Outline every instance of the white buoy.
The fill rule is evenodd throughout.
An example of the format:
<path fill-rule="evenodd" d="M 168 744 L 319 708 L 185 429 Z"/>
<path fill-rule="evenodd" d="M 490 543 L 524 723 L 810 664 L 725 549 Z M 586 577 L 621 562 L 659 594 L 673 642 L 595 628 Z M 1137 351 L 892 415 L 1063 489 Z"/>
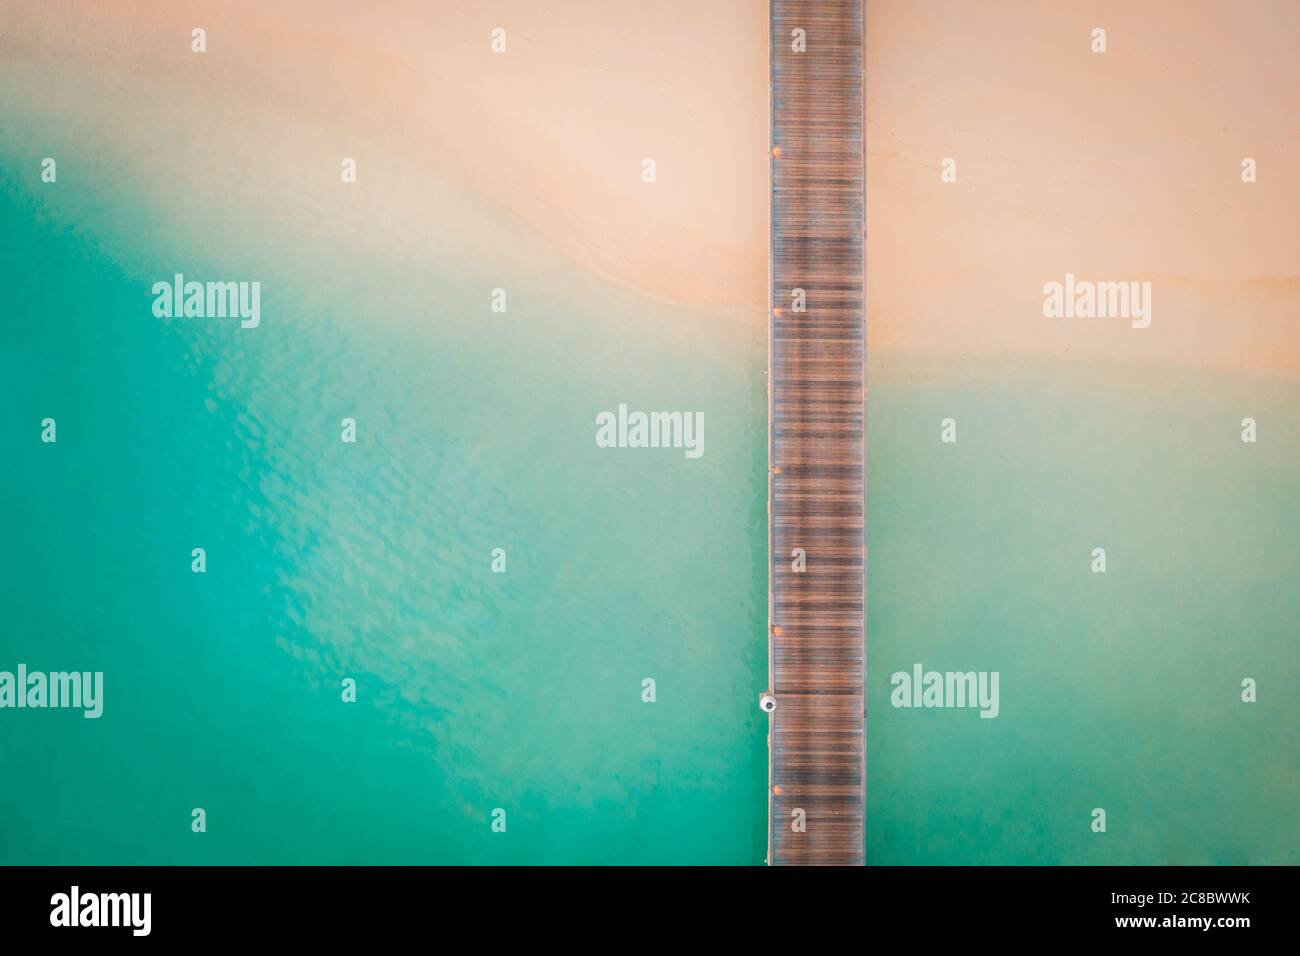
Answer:
<path fill-rule="evenodd" d="M 760 696 L 760 707 L 766 713 L 772 713 L 777 708 L 777 702 L 775 696 L 769 692 L 763 692 Z"/>

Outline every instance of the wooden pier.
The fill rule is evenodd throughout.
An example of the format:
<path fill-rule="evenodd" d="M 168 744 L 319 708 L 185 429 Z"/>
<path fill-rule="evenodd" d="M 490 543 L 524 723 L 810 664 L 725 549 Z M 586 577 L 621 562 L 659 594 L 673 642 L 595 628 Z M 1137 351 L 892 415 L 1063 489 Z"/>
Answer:
<path fill-rule="evenodd" d="M 864 361 L 864 224 L 863 0 L 771 0 L 771 173 L 769 391 L 770 689 L 778 705 L 769 718 L 769 864 L 860 864 L 864 862 L 864 558 Z M 797 53 L 800 30 L 807 48 Z M 807 566 L 797 570 L 801 551 Z"/>

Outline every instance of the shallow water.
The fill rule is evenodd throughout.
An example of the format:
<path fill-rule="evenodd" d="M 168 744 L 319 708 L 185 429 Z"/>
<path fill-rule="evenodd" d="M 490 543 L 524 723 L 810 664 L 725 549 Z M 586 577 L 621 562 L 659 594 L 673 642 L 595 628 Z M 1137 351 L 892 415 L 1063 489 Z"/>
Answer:
<path fill-rule="evenodd" d="M 204 168 L 201 191 L 133 175 L 126 161 L 8 109 L 0 149 L 0 250 L 7 305 L 0 317 L 0 499 L 5 505 L 5 547 L 0 553 L 0 668 L 103 670 L 106 714 L 94 721 L 68 711 L 0 711 L 0 863 L 762 862 L 765 844 L 766 721 L 754 705 L 766 682 L 765 347 L 763 325 L 647 301 L 582 272 L 490 205 L 442 182 L 410 214 L 353 232 L 225 201 L 240 185 Z M 1295 863 L 1300 842 L 1300 705 L 1296 701 L 1300 390 L 1294 380 L 1136 367 L 921 358 L 884 352 L 869 358 L 868 861 L 875 863 Z M 261 280 L 263 326 L 153 317 L 149 287 L 179 270 L 194 278 Z M 619 404 L 705 412 L 706 455 L 596 448 L 594 416 Z M 1000 672 L 1000 714 L 891 708 L 889 675 L 919 663 L 928 669 Z M 427 228 L 432 253 L 404 259 L 380 238 Z M 39 156 L 63 156 L 57 187 L 39 183 Z M 507 315 L 488 312 L 488 290 L 509 286 Z M 957 418 L 958 444 L 939 443 L 939 421 Z M 43 417 L 58 419 L 58 444 L 39 443 Z M 1241 444 L 1240 419 L 1258 419 L 1259 442 Z M 1240 702 L 1241 678 L 1259 680 L 1259 702 Z M 339 441 L 341 418 L 358 420 L 358 444 Z M 191 548 L 207 548 L 207 574 L 190 573 Z M 190 832 L 191 808 L 207 810 L 208 832 Z M 341 702 L 342 677 L 357 679 L 358 702 Z M 1088 569 L 1096 546 L 1107 548 L 1107 574 Z M 1090 831 L 1092 808 L 1107 809 L 1107 833 Z M 490 572 L 495 547 L 507 549 L 507 573 Z M 506 834 L 490 831 L 495 807 L 507 810 Z M 640 700 L 645 677 L 657 680 L 655 704 Z"/>
<path fill-rule="evenodd" d="M 868 859 L 875 863 L 1263 864 L 1300 861 L 1300 703 L 1290 691 L 1300 674 L 1295 625 L 1300 618 L 1300 414 L 1300 382 L 1148 367 L 877 356 L 869 363 L 868 542 Z M 1000 671 L 1000 715 L 982 720 L 976 710 L 893 708 L 890 675 L 919 663 L 938 671 Z M 1258 420 L 1258 443 L 1241 442 L 1241 418 Z M 1241 681 L 1249 676 L 1258 682 L 1258 702 L 1242 703 Z M 940 421 L 956 418 L 957 443 L 940 443 Z M 1106 548 L 1106 573 L 1093 574 L 1091 553 Z M 1093 808 L 1106 810 L 1106 833 L 1092 832 Z"/>
<path fill-rule="evenodd" d="M 0 668 L 103 670 L 106 712 L 96 721 L 71 711 L 3 711 L 0 863 L 762 862 L 765 844 L 766 721 L 755 702 L 765 683 L 765 344 L 759 335 L 613 288 L 521 239 L 506 316 L 490 314 L 484 275 L 469 262 L 429 270 L 316 244 L 251 264 L 239 241 L 168 221 L 139 183 L 99 180 L 67 161 L 56 185 L 41 186 L 36 162 L 16 148 L 0 156 L 0 257 L 6 265 L 6 303 L 0 359 L 6 516 Z M 149 287 L 178 270 L 193 278 L 262 281 L 262 327 L 243 331 L 227 319 L 155 319 Z M 595 415 L 618 404 L 705 412 L 706 453 L 596 448 Z M 38 441 L 43 417 L 57 419 L 57 444 Z M 342 418 L 357 419 L 357 444 L 340 441 Z M 207 549 L 207 573 L 190 572 L 193 547 Z M 190 832 L 194 807 L 207 810 L 207 833 Z M 357 680 L 358 702 L 341 701 L 342 678 Z M 491 812 L 506 810 L 506 833 L 491 832 Z M 642 679 L 656 680 L 657 701 L 642 702 Z M 490 569 L 496 547 L 507 550 L 504 575 Z"/>

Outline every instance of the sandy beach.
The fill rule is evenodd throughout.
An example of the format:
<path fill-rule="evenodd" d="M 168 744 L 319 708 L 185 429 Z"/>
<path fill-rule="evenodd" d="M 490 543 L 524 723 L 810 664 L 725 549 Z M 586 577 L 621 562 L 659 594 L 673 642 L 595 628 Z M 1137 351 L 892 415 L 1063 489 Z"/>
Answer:
<path fill-rule="evenodd" d="M 134 1 L 101 8 L 73 4 L 11 5 L 1 49 L 15 100 L 35 102 L 124 158 L 123 172 L 191 193 L 191 203 L 237 207 L 245 201 L 269 221 L 340 212 L 340 163 L 345 156 L 357 159 L 354 220 L 330 223 L 338 233 L 377 237 L 395 254 L 480 253 L 454 235 L 462 229 L 428 201 L 426 178 L 469 189 L 586 270 L 655 299 L 724 311 L 760 323 L 766 306 L 767 24 L 742 0 L 705 4 L 674 2 L 612 16 L 603 3 L 575 3 L 550 13 L 522 1 L 495 6 L 490 20 L 472 4 L 389 3 L 382 18 L 348 3 L 174 3 Z M 191 30 L 206 29 L 206 53 L 191 51 Z M 115 109 L 89 108 L 87 92 L 113 101 Z M 492 52 L 492 30 L 505 29 L 505 53 Z M 643 181 L 643 159 L 654 159 L 655 182 Z M 173 210 L 176 196 L 159 196 Z"/>

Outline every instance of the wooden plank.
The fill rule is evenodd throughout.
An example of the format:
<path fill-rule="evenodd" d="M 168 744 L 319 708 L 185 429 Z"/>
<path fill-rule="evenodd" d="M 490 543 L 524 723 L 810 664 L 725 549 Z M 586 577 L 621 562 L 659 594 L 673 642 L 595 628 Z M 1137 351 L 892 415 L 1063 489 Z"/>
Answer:
<path fill-rule="evenodd" d="M 864 153 L 862 0 L 771 0 L 771 314 L 769 344 L 769 406 L 770 686 L 778 704 L 770 719 L 769 864 L 860 864 L 864 862 L 864 455 Z M 792 289 L 804 289 L 807 311 L 792 311 Z M 806 552 L 806 571 L 792 570 L 793 550 Z M 805 31 L 806 51 L 791 49 L 796 28 Z M 805 830 L 797 829 L 795 810 L 803 811 Z"/>

